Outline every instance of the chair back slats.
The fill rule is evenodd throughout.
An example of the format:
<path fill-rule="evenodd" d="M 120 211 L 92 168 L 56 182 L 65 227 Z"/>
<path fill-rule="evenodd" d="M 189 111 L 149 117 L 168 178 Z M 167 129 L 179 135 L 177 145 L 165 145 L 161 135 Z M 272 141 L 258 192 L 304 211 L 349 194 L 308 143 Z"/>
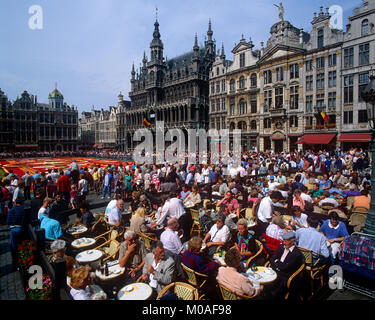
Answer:
<path fill-rule="evenodd" d="M 219 283 L 220 292 L 221 292 L 223 300 L 237 300 L 237 297 L 235 293 L 221 284 Z"/>
<path fill-rule="evenodd" d="M 301 251 L 301 252 L 303 255 L 306 266 L 311 266 L 313 262 L 312 252 L 310 250 L 300 247 L 297 248 Z"/>
<path fill-rule="evenodd" d="M 182 267 L 185 272 L 186 273 L 188 282 L 192 285 L 196 287 L 198 286 L 198 283 L 197 278 L 193 270 L 187 267 L 183 264 L 181 262 Z"/>
<path fill-rule="evenodd" d="M 108 253 L 110 256 L 116 253 L 117 249 L 118 249 L 120 244 L 115 240 L 112 240 L 109 245 L 108 252 Z"/>
<path fill-rule="evenodd" d="M 189 287 L 175 283 L 175 292 L 180 299 L 185 300 L 196 300 L 194 296 L 194 292 L 197 290 L 195 288 Z"/>
<path fill-rule="evenodd" d="M 199 222 L 199 211 L 195 209 L 190 209 L 191 216 L 194 222 Z"/>

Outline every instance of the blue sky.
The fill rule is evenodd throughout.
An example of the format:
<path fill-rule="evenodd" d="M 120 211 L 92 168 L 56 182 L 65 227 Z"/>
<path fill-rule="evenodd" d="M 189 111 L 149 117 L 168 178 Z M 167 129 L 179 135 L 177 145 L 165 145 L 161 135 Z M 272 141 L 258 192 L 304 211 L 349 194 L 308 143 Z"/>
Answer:
<path fill-rule="evenodd" d="M 0 87 L 12 101 L 25 90 L 37 96 L 39 102 L 48 102 L 48 93 L 54 89 L 55 81 L 68 104 L 78 106 L 79 113 L 90 110 L 93 105 L 97 108 L 106 108 L 117 103 L 117 97 L 120 91 L 127 97 L 130 87 L 130 74 L 132 63 L 139 67 L 145 50 L 149 58 L 149 45 L 152 39 L 155 17 L 155 8 L 158 7 L 158 18 L 162 40 L 164 44 L 164 56 L 171 58 L 191 50 L 194 43 L 194 34 L 198 34 L 199 43 L 203 44 L 210 18 L 218 49 L 224 43 L 227 58 L 232 59 L 231 51 L 243 34 L 247 40 L 251 37 L 257 49 L 261 46 L 259 42 L 268 40 L 270 28 L 278 19 L 278 10 L 273 4 L 281 0 L 239 0 L 235 1 L 221 0 L 72 0 L 1 0 L 0 21 Z M 310 32 L 313 12 L 319 12 L 320 6 L 327 7 L 338 4 L 344 9 L 344 28 L 354 8 L 361 4 L 363 0 L 342 0 L 338 1 L 314 0 L 284 0 L 285 18 L 295 26 Z M 29 8 L 33 5 L 39 5 L 43 10 L 43 30 L 33 30 L 29 29 Z"/>

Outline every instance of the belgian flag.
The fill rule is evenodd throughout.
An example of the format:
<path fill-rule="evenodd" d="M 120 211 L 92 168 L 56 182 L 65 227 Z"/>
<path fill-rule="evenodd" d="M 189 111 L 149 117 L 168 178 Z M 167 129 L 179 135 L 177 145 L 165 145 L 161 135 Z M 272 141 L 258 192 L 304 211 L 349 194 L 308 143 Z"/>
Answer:
<path fill-rule="evenodd" d="M 328 122 L 328 116 L 325 112 L 321 112 L 321 115 L 324 121 L 324 122 Z"/>
<path fill-rule="evenodd" d="M 148 128 L 151 124 L 149 120 L 148 120 L 146 116 L 144 116 L 143 122 L 143 126 L 144 124 L 145 128 Z"/>

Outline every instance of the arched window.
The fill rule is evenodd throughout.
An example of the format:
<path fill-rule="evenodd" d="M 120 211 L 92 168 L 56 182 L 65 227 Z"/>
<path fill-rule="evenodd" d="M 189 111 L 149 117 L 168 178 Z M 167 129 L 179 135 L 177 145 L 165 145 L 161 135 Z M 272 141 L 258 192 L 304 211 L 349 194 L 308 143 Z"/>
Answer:
<path fill-rule="evenodd" d="M 251 87 L 256 87 L 257 85 L 257 75 L 254 73 L 251 75 L 250 82 Z"/>
<path fill-rule="evenodd" d="M 245 121 L 240 121 L 238 124 L 238 129 L 241 130 L 245 131 L 247 130 L 247 126 Z"/>
<path fill-rule="evenodd" d="M 230 91 L 234 91 L 235 89 L 235 81 L 236 80 L 232 79 L 230 81 Z"/>
<path fill-rule="evenodd" d="M 245 80 L 244 76 L 241 76 L 239 80 L 239 88 L 242 89 L 245 87 Z"/>
<path fill-rule="evenodd" d="M 362 21 L 361 34 L 363 36 L 369 35 L 368 34 L 368 30 L 369 32 L 368 28 L 369 26 L 368 19 L 366 19 Z"/>
<path fill-rule="evenodd" d="M 239 103 L 240 113 L 242 115 L 247 113 L 247 105 L 245 100 L 243 99 L 241 99 Z"/>
<path fill-rule="evenodd" d="M 151 71 L 150 74 L 150 81 L 154 81 L 154 71 Z"/>
<path fill-rule="evenodd" d="M 231 122 L 230 127 L 230 131 L 233 131 L 235 128 L 235 123 L 233 122 Z"/>

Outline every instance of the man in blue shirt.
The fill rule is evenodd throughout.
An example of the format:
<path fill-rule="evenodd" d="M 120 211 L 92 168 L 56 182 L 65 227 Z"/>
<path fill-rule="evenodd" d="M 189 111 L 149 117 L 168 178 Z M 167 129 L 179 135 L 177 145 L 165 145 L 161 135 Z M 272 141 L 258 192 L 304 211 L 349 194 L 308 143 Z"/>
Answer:
<path fill-rule="evenodd" d="M 312 251 L 321 256 L 318 256 L 313 254 L 313 258 L 316 259 L 320 258 L 320 264 L 325 264 L 328 260 L 330 254 L 327 245 L 326 237 L 315 229 L 318 225 L 318 221 L 308 216 L 307 220 L 308 228 L 301 228 L 296 231 L 296 241 L 297 245 L 301 247 Z"/>
<path fill-rule="evenodd" d="M 103 186 L 102 199 L 104 199 L 108 191 L 108 199 L 112 198 L 111 197 L 111 189 L 113 180 L 113 176 L 111 171 L 110 171 L 106 173 L 103 180 Z"/>
<path fill-rule="evenodd" d="M 48 239 L 57 239 L 62 237 L 63 233 L 59 222 L 56 220 L 50 218 L 44 213 L 39 218 L 41 222 L 40 227 L 41 229 L 45 229 L 45 238 Z"/>
<path fill-rule="evenodd" d="M 325 236 L 327 241 L 330 243 L 329 248 L 331 261 L 333 265 L 334 264 L 341 242 L 346 238 L 344 237 L 349 236 L 347 229 L 344 223 L 339 221 L 339 217 L 337 213 L 333 211 L 329 215 L 329 219 L 325 220 L 321 227 L 319 231 Z"/>

